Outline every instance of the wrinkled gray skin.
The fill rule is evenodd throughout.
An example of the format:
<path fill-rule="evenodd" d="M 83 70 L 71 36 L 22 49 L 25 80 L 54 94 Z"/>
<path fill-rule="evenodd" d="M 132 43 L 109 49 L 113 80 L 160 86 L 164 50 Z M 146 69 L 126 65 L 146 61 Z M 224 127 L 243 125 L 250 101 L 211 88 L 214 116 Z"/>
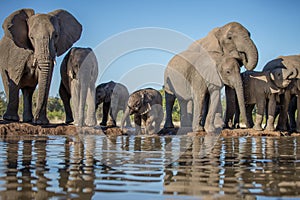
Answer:
<path fill-rule="evenodd" d="M 3 118 L 10 121 L 19 121 L 18 111 L 19 99 L 19 90 L 21 89 L 23 93 L 24 103 L 23 122 L 29 122 L 33 121 L 38 124 L 48 124 L 49 121 L 46 115 L 46 109 L 55 58 L 61 55 L 69 49 L 81 36 L 82 28 L 79 22 L 69 13 L 63 10 L 56 10 L 47 14 L 35 14 L 33 9 L 22 9 L 15 12 L 8 16 L 3 23 L 2 27 L 4 31 L 4 35 L 0 42 L 0 63 L 1 73 L 5 91 L 8 101 L 8 106 Z M 32 95 L 38 83 L 38 94 L 36 110 L 34 116 L 32 113 Z"/>
<path fill-rule="evenodd" d="M 280 111 L 277 128 L 278 130 L 282 130 L 284 131 L 288 129 L 287 125 L 288 119 L 288 111 L 290 102 L 293 95 L 300 95 L 300 84 L 298 80 L 300 79 L 300 55 L 292 55 L 288 56 L 280 56 L 276 59 L 272 60 L 265 65 L 263 69 L 265 71 L 272 69 L 279 68 L 285 68 L 291 72 L 296 71 L 297 75 L 295 80 L 293 81 L 294 83 L 286 89 L 284 93 L 283 102 L 281 102 L 282 106 L 282 108 Z M 298 112 L 297 116 L 296 127 L 296 131 L 300 133 L 300 112 Z M 297 106 L 293 106 L 290 108 L 294 109 L 297 107 L 298 111 L 300 108 L 300 98 L 297 98 Z M 294 124 L 291 124 L 291 128 L 295 129 Z M 289 113 L 295 112 L 295 109 L 294 111 L 290 110 Z M 294 118 L 294 113 L 290 118 Z M 296 120 L 292 119 L 292 123 Z"/>
<path fill-rule="evenodd" d="M 264 113 L 267 107 L 268 113 L 266 130 L 274 131 L 274 123 L 276 106 L 279 99 L 279 95 L 283 93 L 285 88 L 288 87 L 291 82 L 297 75 L 296 70 L 292 71 L 282 68 L 278 68 L 267 71 L 260 72 L 248 71 L 241 74 L 243 82 L 247 117 L 248 121 L 248 124 L 256 130 L 262 130 L 262 122 Z M 239 110 L 235 111 L 236 113 L 233 112 L 235 107 L 234 105 L 236 101 L 235 92 L 233 91 L 231 92 L 232 96 L 227 96 L 228 102 L 228 106 L 231 112 L 228 112 L 226 116 L 225 122 L 228 122 L 233 116 L 234 113 L 239 120 Z M 255 105 L 257 106 L 256 121 L 254 125 L 253 121 L 252 116 L 252 111 Z M 236 122 L 239 123 L 239 121 Z"/>
<path fill-rule="evenodd" d="M 61 82 L 59 90 L 59 93 L 63 102 L 66 114 L 66 123 L 71 123 L 75 120 L 75 125 L 82 126 L 86 125 L 88 126 L 92 126 L 96 125 L 95 106 L 95 83 L 97 79 L 98 75 L 98 66 L 97 59 L 94 53 L 91 48 L 85 48 L 73 47 L 64 58 L 61 64 L 60 73 L 61 71 Z M 85 107 L 87 104 L 87 112 L 85 116 Z M 73 110 L 71 107 L 71 101 L 72 102 Z"/>
<path fill-rule="evenodd" d="M 142 134 L 141 125 L 143 120 L 145 124 L 145 134 L 153 134 L 157 133 L 160 129 L 160 125 L 163 119 L 162 98 L 161 94 L 157 90 L 150 88 L 146 88 L 148 89 L 143 89 L 136 91 L 130 95 L 128 101 L 126 109 L 121 124 L 121 128 L 123 129 L 126 117 L 130 115 L 134 115 L 135 129 L 136 134 Z"/>
<path fill-rule="evenodd" d="M 205 124 L 205 130 L 208 132 L 215 132 L 215 120 L 213 116 L 219 116 L 217 121 L 222 121 L 220 107 L 220 90 L 224 84 L 228 84 L 219 75 L 221 68 L 217 68 L 225 57 L 230 57 L 236 60 L 240 66 L 244 65 L 249 70 L 255 69 L 258 59 L 258 53 L 255 45 L 251 39 L 248 30 L 239 23 L 233 22 L 222 27 L 213 29 L 206 37 L 195 42 L 185 51 L 174 56 L 170 61 L 165 71 L 164 80 L 166 103 L 166 115 L 165 128 L 173 128 L 172 117 L 172 109 L 174 104 L 175 98 L 178 98 L 181 112 L 181 127 L 188 127 L 192 126 L 193 131 L 200 131 L 204 128 L 199 124 L 202 119 L 202 109 L 204 96 L 209 92 L 211 101 L 209 106 L 208 115 Z M 240 82 L 236 81 L 233 85 L 236 89 L 238 94 L 239 104 L 243 118 L 246 119 L 245 108 L 243 98 L 243 90 Z"/>
<path fill-rule="evenodd" d="M 116 120 L 118 112 L 121 111 L 125 112 L 129 95 L 128 89 L 123 84 L 114 82 L 115 81 L 109 81 L 111 82 L 103 83 L 97 86 L 96 91 L 96 110 L 101 103 L 103 103 L 103 114 L 102 121 L 99 125 L 105 126 L 109 125 L 110 126 L 116 126 Z M 131 126 L 130 119 L 128 115 L 126 119 L 126 126 Z M 108 120 L 108 115 L 110 116 L 109 121 Z"/>

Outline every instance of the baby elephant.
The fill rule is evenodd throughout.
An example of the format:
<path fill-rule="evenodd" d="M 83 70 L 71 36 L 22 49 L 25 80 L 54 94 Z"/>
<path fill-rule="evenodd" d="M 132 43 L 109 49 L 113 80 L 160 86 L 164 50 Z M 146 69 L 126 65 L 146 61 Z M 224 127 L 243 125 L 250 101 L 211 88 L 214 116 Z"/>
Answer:
<path fill-rule="evenodd" d="M 123 84 L 110 81 L 111 82 L 103 83 L 97 86 L 96 91 L 96 110 L 101 103 L 103 103 L 103 114 L 102 121 L 99 125 L 106 126 L 108 124 L 111 126 L 116 126 L 116 120 L 118 112 L 121 110 L 125 112 L 126 107 L 129 96 L 129 93 L 127 89 Z M 127 126 L 131 126 L 130 119 L 128 115 L 126 118 L 126 124 Z M 110 116 L 109 122 L 107 123 L 108 117 L 109 114 Z"/>
<path fill-rule="evenodd" d="M 136 134 L 142 134 L 141 127 L 142 119 L 145 124 L 145 134 L 153 134 L 158 132 L 160 128 L 160 125 L 163 119 L 162 98 L 161 94 L 157 90 L 150 88 L 146 88 L 148 89 L 143 89 L 136 91 L 129 96 L 128 103 L 127 107 L 121 123 L 121 128 L 123 129 L 126 117 L 130 115 L 134 115 L 135 129 Z"/>
<path fill-rule="evenodd" d="M 75 117 L 75 124 L 79 126 L 83 126 L 85 121 L 85 125 L 90 126 L 96 125 L 95 106 L 95 84 L 98 74 L 98 66 L 96 57 L 94 53 L 91 48 L 83 48 L 73 47 L 64 58 L 62 62 L 60 71 L 61 73 L 61 82 L 59 90 L 59 93 L 63 102 L 66 114 L 66 123 L 69 123 L 73 122 Z M 85 108 L 86 104 L 88 107 L 86 117 L 84 117 Z M 73 109 L 71 110 L 70 99 L 72 102 Z"/>

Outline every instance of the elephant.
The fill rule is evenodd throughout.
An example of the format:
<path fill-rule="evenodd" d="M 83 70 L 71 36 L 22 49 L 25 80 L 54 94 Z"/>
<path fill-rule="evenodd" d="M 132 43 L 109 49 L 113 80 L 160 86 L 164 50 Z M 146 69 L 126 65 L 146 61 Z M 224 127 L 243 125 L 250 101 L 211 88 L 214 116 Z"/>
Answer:
<path fill-rule="evenodd" d="M 160 129 L 160 125 L 163 119 L 162 98 L 160 92 L 152 88 L 147 88 L 145 89 L 141 89 L 134 92 L 130 95 L 128 101 L 124 115 L 121 122 L 121 129 L 123 130 L 124 125 L 126 117 L 130 115 L 134 115 L 135 129 L 135 134 L 141 134 L 142 132 L 141 127 L 142 119 L 145 124 L 145 134 L 153 134 L 157 133 Z"/>
<path fill-rule="evenodd" d="M 243 83 L 245 99 L 246 111 L 249 126 L 256 130 L 263 130 L 262 126 L 261 126 L 265 109 L 267 112 L 267 124 L 266 129 L 271 131 L 275 130 L 274 123 L 276 107 L 279 101 L 280 96 L 278 95 L 282 94 L 296 76 L 297 75 L 296 70 L 292 71 L 288 70 L 285 68 L 276 68 L 271 70 L 259 72 L 255 71 L 247 71 L 241 74 Z M 231 112 L 228 112 L 226 116 L 225 122 L 228 122 L 233 117 L 233 113 L 238 120 L 239 118 L 239 111 L 237 106 L 233 106 L 236 104 L 236 99 L 235 92 L 233 91 L 229 93 L 233 95 L 227 97 L 229 103 L 228 107 L 232 107 Z M 256 114 L 256 120 L 255 124 L 253 123 L 252 114 L 255 104 L 257 109 Z M 234 110 L 235 107 L 238 110 Z"/>
<path fill-rule="evenodd" d="M 103 103 L 103 114 L 102 121 L 99 125 L 106 126 L 107 126 L 108 115 L 110 115 L 110 118 L 108 124 L 111 126 L 116 126 L 116 119 L 118 113 L 121 109 L 124 113 L 126 108 L 128 99 L 129 98 L 129 94 L 128 90 L 126 86 L 120 83 L 117 83 L 113 81 L 108 82 L 99 84 L 96 88 L 96 110 L 101 103 Z M 130 119 L 128 115 L 126 119 L 126 126 L 131 126 Z"/>
<path fill-rule="evenodd" d="M 164 85 L 166 104 L 166 118 L 164 128 L 173 128 L 172 115 L 172 110 L 176 97 L 179 101 L 181 115 L 180 119 L 182 127 L 186 126 L 188 127 L 192 126 L 193 131 L 202 131 L 204 127 L 199 124 L 203 117 L 202 110 L 203 98 L 208 91 L 210 95 L 210 103 L 207 117 L 204 128 L 206 132 L 213 132 L 217 129 L 214 124 L 214 116 L 221 116 L 220 107 L 220 90 L 227 81 L 222 79 L 226 77 L 225 73 L 222 78 L 219 74 L 221 70 L 230 76 L 234 75 L 229 71 L 223 70 L 221 66 L 227 66 L 220 63 L 230 57 L 235 59 L 240 67 L 244 65 L 247 70 L 252 70 L 256 67 L 258 59 L 258 54 L 257 49 L 253 41 L 251 40 L 249 31 L 239 23 L 235 22 L 231 22 L 219 28 L 214 29 L 205 37 L 192 43 L 188 49 L 176 55 L 169 61 L 164 74 Z M 234 83 L 230 83 L 235 87 L 238 94 L 239 104 L 243 118 L 246 119 L 243 90 L 240 77 Z M 235 70 L 234 74 L 240 74 Z"/>
<path fill-rule="evenodd" d="M 61 64 L 60 72 L 61 74 L 61 81 L 59 89 L 59 93 L 63 102 L 66 114 L 66 123 L 70 123 L 74 121 L 75 117 L 75 125 L 82 126 L 86 125 L 88 126 L 92 126 L 96 125 L 95 104 L 95 83 L 97 79 L 98 75 L 98 65 L 96 56 L 91 48 L 72 47 L 69 51 L 64 58 Z M 86 104 L 88 106 L 86 116 L 85 113 L 85 108 Z M 71 101 L 72 103 L 72 109 L 71 106 Z"/>
<path fill-rule="evenodd" d="M 4 31 L 4 35 L 0 42 L 0 64 L 1 74 L 5 91 L 8 101 L 7 109 L 3 117 L 4 120 L 13 121 L 19 121 L 18 111 L 19 99 L 19 90 L 22 89 L 24 103 L 23 122 L 33 122 L 37 124 L 49 124 L 46 112 L 48 96 L 56 57 L 61 55 L 67 51 L 81 36 L 82 28 L 81 24 L 68 12 L 64 10 L 56 10 L 47 14 L 35 14 L 34 10 L 30 9 L 22 9 L 14 12 L 5 19 L 2 26 Z M 32 94 L 38 84 L 38 94 L 36 110 L 34 116 L 32 113 Z"/>
<path fill-rule="evenodd" d="M 299 96 L 300 94 L 300 81 L 300 54 L 296 55 L 280 56 L 270 61 L 264 66 L 263 71 L 266 71 L 271 69 L 280 68 L 285 68 L 290 71 L 296 73 L 296 75 L 295 79 L 288 88 L 284 92 L 281 104 L 282 104 L 282 108 L 280 111 L 278 122 L 276 129 L 284 131 L 288 130 L 288 113 L 292 114 L 292 111 L 288 111 L 290 102 L 293 95 Z M 300 112 L 297 113 L 296 127 L 292 127 L 295 125 L 294 112 L 290 117 L 290 121 L 292 122 L 291 127 L 291 128 L 296 129 L 297 132 L 300 132 Z M 291 106 L 295 108 L 297 107 L 298 111 L 300 108 L 300 100 L 298 97 L 296 102 L 297 106 Z"/>

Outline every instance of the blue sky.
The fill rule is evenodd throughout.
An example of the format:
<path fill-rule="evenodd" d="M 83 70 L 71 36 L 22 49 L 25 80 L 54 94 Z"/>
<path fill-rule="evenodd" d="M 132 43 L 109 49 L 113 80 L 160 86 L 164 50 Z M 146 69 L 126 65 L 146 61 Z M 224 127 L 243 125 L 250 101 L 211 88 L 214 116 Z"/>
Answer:
<path fill-rule="evenodd" d="M 264 64 L 280 55 L 300 54 L 300 14 L 299 10 L 300 1 L 294 0 L 253 0 L 249 1 L 235 0 L 183 0 L 179 1 L 173 0 L 131 0 L 127 1 L 121 0 L 93 0 L 89 1 L 69 0 L 54 0 L 40 1 L 24 0 L 20 1 L 14 0 L 7 1 L 3 0 L 0 4 L 1 9 L 0 16 L 0 22 L 3 23 L 4 19 L 12 12 L 21 8 L 32 8 L 38 13 L 46 13 L 58 9 L 65 9 L 72 13 L 83 26 L 83 32 L 80 40 L 73 46 L 90 47 L 103 54 L 97 54 L 98 61 L 101 65 L 97 84 L 111 80 L 126 82 L 131 91 L 138 88 L 148 86 L 161 87 L 163 79 L 163 70 L 174 54 L 186 48 L 191 41 L 204 37 L 211 30 L 232 21 L 240 22 L 251 32 L 251 36 L 258 49 L 259 55 L 259 62 L 256 70 L 261 70 Z M 134 38 L 143 37 L 142 42 L 115 57 L 108 63 L 105 56 L 109 56 L 119 50 L 119 46 L 115 43 L 118 36 L 134 44 Z M 59 68 L 63 56 L 57 59 L 50 92 L 51 96 L 57 96 L 60 80 Z M 145 34 L 141 36 L 137 35 L 142 28 L 152 31 L 156 29 L 156 33 L 149 35 Z M 152 35 L 167 31 L 169 31 L 171 36 L 158 39 Z M 161 47 L 159 42 L 166 43 L 172 47 Z M 104 49 L 106 43 L 112 44 L 108 50 Z M 126 36 L 127 32 L 132 33 L 128 40 Z M 3 37 L 3 30 L 0 30 L 0 37 Z M 156 46 L 148 46 L 152 41 Z M 3 85 L 1 80 L 0 90 L 3 90 Z M 136 78 L 140 80 L 135 83 Z M 177 47 L 173 48 L 174 43 Z"/>

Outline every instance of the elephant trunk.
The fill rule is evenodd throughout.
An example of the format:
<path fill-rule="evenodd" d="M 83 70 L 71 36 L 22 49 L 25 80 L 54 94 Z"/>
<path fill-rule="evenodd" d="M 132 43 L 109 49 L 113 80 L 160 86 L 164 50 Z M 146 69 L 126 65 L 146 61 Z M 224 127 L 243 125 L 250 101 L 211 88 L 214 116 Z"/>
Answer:
<path fill-rule="evenodd" d="M 248 120 L 247 120 L 245 104 L 244 93 L 242 81 L 240 76 L 236 83 L 234 87 L 235 88 L 238 102 L 239 110 L 240 108 L 240 113 L 246 125 L 246 127 L 249 127 Z"/>
<path fill-rule="evenodd" d="M 252 40 L 248 37 L 245 37 L 245 39 L 242 45 L 242 48 L 240 49 L 238 48 L 239 51 L 244 53 L 245 54 L 242 59 L 243 64 L 247 70 L 253 70 L 256 66 L 258 62 L 258 52 L 256 46 Z"/>
<path fill-rule="evenodd" d="M 52 76 L 53 69 L 52 65 L 54 64 L 46 62 L 48 63 L 39 63 L 38 66 L 39 70 L 38 79 L 38 94 L 37 105 L 35 115 L 35 121 L 40 120 L 46 119 L 46 109 L 49 92 Z M 47 123 L 47 121 L 43 122 L 39 122 L 42 123 Z"/>
<path fill-rule="evenodd" d="M 287 73 L 283 73 L 283 79 L 285 79 L 289 80 L 297 78 L 298 74 L 298 72 L 297 68 L 293 68 L 295 67 L 292 68 L 287 70 Z M 283 72 L 285 72 L 284 70 Z"/>
<path fill-rule="evenodd" d="M 125 125 L 126 118 L 128 118 L 130 114 L 130 109 L 127 105 L 121 121 L 121 129 L 125 128 L 124 127 L 124 123 Z"/>

